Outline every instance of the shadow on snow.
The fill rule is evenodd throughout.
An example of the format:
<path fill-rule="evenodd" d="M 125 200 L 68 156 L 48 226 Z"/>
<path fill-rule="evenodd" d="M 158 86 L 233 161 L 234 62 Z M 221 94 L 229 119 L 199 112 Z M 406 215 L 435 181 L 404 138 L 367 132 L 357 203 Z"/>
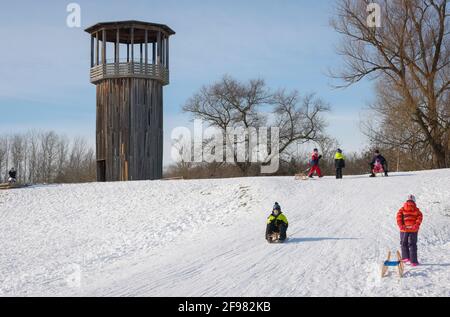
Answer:
<path fill-rule="evenodd" d="M 312 237 L 308 238 L 289 238 L 287 242 L 285 243 L 296 243 L 315 242 L 328 241 L 351 240 L 359 240 L 359 238 L 341 238 L 323 237 Z"/>

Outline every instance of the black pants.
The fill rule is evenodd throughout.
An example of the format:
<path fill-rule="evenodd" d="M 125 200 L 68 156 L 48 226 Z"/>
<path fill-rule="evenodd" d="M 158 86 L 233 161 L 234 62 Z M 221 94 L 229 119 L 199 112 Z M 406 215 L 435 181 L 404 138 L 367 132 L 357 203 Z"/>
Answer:
<path fill-rule="evenodd" d="M 343 169 L 341 168 L 336 168 L 336 179 L 342 179 L 343 177 Z"/>
<path fill-rule="evenodd" d="M 413 233 L 401 232 L 400 236 L 401 240 L 402 256 L 403 259 L 410 259 L 411 263 L 418 263 L 417 252 L 417 247 L 418 233 Z"/>
<path fill-rule="evenodd" d="M 283 223 L 277 226 L 273 223 L 271 223 L 267 225 L 266 230 L 266 239 L 268 239 L 269 235 L 275 233 L 279 233 L 280 235 L 280 240 L 282 241 L 286 240 L 287 234 L 288 225 Z"/>

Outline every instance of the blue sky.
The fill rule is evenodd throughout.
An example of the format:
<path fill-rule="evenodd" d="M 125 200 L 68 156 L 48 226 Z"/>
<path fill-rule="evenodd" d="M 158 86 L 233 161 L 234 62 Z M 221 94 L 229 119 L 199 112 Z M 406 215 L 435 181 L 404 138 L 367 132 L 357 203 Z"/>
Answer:
<path fill-rule="evenodd" d="M 85 136 L 93 145 L 95 136 L 95 86 L 89 83 L 90 40 L 85 28 L 98 22 L 132 19 L 167 24 L 178 33 L 171 38 L 171 84 L 165 87 L 164 93 L 165 121 L 165 163 L 170 161 L 170 132 L 177 126 L 191 126 L 190 117 L 181 113 L 181 107 L 202 85 L 210 83 L 228 74 L 238 79 L 264 78 L 270 87 L 296 89 L 303 93 L 315 92 L 331 105 L 332 111 L 328 117 L 330 124 L 328 132 L 339 140 L 345 150 L 350 151 L 358 150 L 365 146 L 365 140 L 359 131 L 359 121 L 364 109 L 373 98 L 372 82 L 363 82 L 345 90 L 337 90 L 331 87 L 332 80 L 326 75 L 329 68 L 339 68 L 343 62 L 335 52 L 335 46 L 339 44 L 339 38 L 328 24 L 333 12 L 333 2 L 328 0 L 311 1 L 305 0 L 280 0 L 203 1 L 195 0 L 97 1 L 64 1 L 59 0 L 23 1 L 19 0 L 2 4 L 0 14 L 0 70 L 1 74 L 0 97 L 0 133 L 24 132 L 30 129 L 51 129 L 69 136 Z M 75 2 L 81 5 L 82 28 L 67 28 L 66 23 L 66 5 Z"/>

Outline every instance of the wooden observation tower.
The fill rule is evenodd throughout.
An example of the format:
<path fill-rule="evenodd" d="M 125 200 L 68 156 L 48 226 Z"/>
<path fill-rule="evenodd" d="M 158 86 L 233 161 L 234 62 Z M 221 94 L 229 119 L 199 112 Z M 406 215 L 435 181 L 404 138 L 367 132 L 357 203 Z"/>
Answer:
<path fill-rule="evenodd" d="M 91 59 L 90 80 L 96 87 L 96 141 L 97 181 L 116 181 L 161 179 L 163 166 L 163 86 L 169 84 L 169 37 L 176 33 L 166 25 L 136 21 L 99 23 L 85 30 L 91 35 Z"/>

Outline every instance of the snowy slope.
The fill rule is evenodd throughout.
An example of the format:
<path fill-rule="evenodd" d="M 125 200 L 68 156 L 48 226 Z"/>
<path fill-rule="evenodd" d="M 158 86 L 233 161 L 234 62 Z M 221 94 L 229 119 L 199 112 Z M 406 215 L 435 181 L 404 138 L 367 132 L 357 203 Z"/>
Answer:
<path fill-rule="evenodd" d="M 450 170 L 400 173 L 388 178 L 370 179 L 366 176 L 349 176 L 340 182 L 330 178 L 312 181 L 296 181 L 292 178 L 259 178 L 193 181 L 168 181 L 42 186 L 0 192 L 0 295 L 41 296 L 55 295 L 84 296 L 399 296 L 450 296 Z M 424 214 L 424 221 L 419 238 L 419 260 L 423 265 L 415 269 L 407 268 L 406 278 L 399 280 L 394 273 L 385 279 L 380 279 L 380 265 L 388 250 L 398 250 L 399 234 L 395 224 L 395 215 L 408 193 L 414 193 Z M 275 200 L 280 203 L 290 222 L 289 243 L 282 245 L 268 245 L 264 239 L 265 221 Z"/>

